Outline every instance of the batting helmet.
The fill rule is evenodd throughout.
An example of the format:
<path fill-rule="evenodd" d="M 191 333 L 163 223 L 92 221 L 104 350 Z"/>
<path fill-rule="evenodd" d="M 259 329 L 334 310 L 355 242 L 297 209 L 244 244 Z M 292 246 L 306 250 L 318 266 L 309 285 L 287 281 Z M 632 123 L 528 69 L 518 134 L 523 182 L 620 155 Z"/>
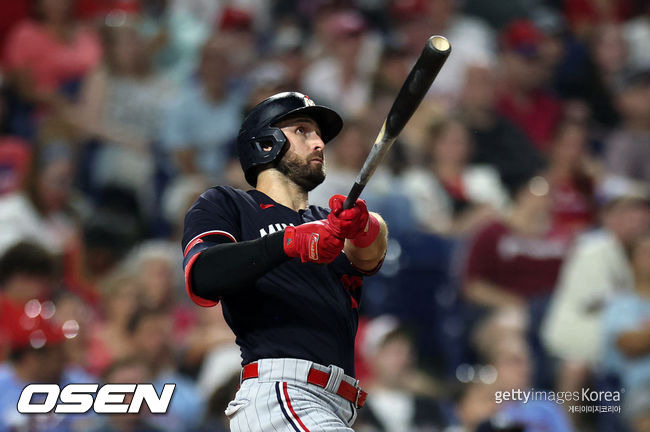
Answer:
<path fill-rule="evenodd" d="M 321 138 L 325 144 L 335 137 L 341 130 L 343 122 L 340 116 L 334 111 L 326 107 L 317 105 L 308 97 L 298 92 L 283 92 L 270 97 L 261 102 L 252 109 L 245 118 L 238 135 L 237 145 L 240 161 L 248 183 L 255 187 L 257 178 L 257 167 L 273 162 L 278 158 L 287 140 L 283 132 L 273 125 L 287 118 L 300 115 L 315 120 L 321 132 Z M 271 149 L 267 152 L 263 148 L 271 144 Z"/>

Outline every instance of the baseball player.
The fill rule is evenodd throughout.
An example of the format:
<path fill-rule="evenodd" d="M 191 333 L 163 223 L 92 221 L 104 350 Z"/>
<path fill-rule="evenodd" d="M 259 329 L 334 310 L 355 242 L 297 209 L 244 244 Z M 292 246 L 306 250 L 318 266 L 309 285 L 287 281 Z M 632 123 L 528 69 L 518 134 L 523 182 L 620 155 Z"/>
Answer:
<path fill-rule="evenodd" d="M 183 239 L 185 280 L 189 296 L 199 305 L 209 307 L 221 302 L 225 319 L 235 334 L 243 358 L 240 389 L 225 411 L 232 431 L 349 431 L 366 396 L 354 376 L 354 341 L 357 328 L 362 276 L 374 274 L 381 265 L 387 246 L 387 227 L 380 216 L 367 210 L 365 202 L 359 199 L 351 209 L 342 209 L 345 197 L 337 194 L 330 199 L 330 210 L 308 204 L 308 193 L 325 179 L 323 146 L 338 134 L 342 127 L 342 118 L 331 109 L 317 105 L 306 96 L 296 92 L 286 92 L 272 96 L 254 107 L 244 120 L 238 136 L 238 151 L 246 179 L 255 188 L 246 192 L 226 186 L 216 186 L 202 194 L 186 214 Z"/>

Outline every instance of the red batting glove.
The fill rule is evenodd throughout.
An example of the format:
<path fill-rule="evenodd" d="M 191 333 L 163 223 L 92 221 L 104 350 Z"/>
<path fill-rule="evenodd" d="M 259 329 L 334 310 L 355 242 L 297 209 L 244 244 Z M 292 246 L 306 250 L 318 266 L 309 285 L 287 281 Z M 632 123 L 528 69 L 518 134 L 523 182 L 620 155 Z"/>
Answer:
<path fill-rule="evenodd" d="M 337 236 L 327 220 L 320 220 L 303 224 L 296 227 L 292 226 L 285 228 L 283 243 L 284 252 L 290 257 L 300 257 L 302 262 L 329 263 L 333 261 L 342 251 L 344 244 L 344 238 Z"/>
<path fill-rule="evenodd" d="M 337 235 L 344 238 L 353 239 L 362 233 L 366 227 L 370 216 L 366 205 L 365 201 L 361 199 L 357 199 L 353 207 L 349 209 L 343 209 L 343 205 L 346 199 L 344 195 L 335 195 L 330 198 L 329 203 L 331 211 L 328 216 L 328 220 L 334 231 Z"/>
<path fill-rule="evenodd" d="M 378 220 L 368 212 L 365 200 L 357 199 L 354 206 L 350 209 L 343 209 L 343 204 L 346 198 L 344 195 L 335 195 L 330 198 L 329 204 L 331 211 L 328 216 L 328 220 L 336 234 L 345 238 L 351 239 L 352 243 L 359 248 L 364 248 L 373 243 L 380 231 L 380 225 Z"/>

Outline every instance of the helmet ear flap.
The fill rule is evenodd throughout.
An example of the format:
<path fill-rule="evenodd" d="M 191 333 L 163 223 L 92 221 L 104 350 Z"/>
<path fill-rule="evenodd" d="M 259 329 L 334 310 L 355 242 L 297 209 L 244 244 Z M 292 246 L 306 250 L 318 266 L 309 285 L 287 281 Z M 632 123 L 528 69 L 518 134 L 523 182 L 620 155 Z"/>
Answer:
<path fill-rule="evenodd" d="M 266 127 L 252 133 L 248 139 L 243 142 L 239 140 L 239 146 L 240 160 L 248 183 L 255 187 L 257 174 L 280 156 L 288 140 L 283 132 L 279 128 L 273 127 Z"/>

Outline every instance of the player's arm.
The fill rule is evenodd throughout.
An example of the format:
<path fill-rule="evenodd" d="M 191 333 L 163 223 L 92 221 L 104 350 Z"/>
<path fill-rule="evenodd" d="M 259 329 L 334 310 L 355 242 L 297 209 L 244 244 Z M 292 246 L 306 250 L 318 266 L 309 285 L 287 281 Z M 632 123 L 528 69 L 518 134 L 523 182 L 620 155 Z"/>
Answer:
<path fill-rule="evenodd" d="M 284 230 L 250 241 L 209 244 L 202 243 L 194 246 L 199 256 L 186 265 L 186 282 L 193 295 L 216 302 L 221 297 L 238 293 L 243 289 L 250 287 L 262 276 L 289 259 L 300 257 L 302 262 L 329 263 L 339 255 L 343 247 L 343 239 L 335 236 L 331 230 L 327 221 L 315 221 L 295 227 L 289 226 Z"/>
<path fill-rule="evenodd" d="M 328 221 L 338 236 L 346 238 L 344 250 L 351 263 L 360 270 L 369 272 L 377 269 L 386 254 L 388 230 L 385 222 L 379 214 L 368 212 L 365 201 L 359 199 L 351 209 L 342 209 L 345 196 L 335 195 L 329 201 L 331 211 L 328 217 Z"/>

